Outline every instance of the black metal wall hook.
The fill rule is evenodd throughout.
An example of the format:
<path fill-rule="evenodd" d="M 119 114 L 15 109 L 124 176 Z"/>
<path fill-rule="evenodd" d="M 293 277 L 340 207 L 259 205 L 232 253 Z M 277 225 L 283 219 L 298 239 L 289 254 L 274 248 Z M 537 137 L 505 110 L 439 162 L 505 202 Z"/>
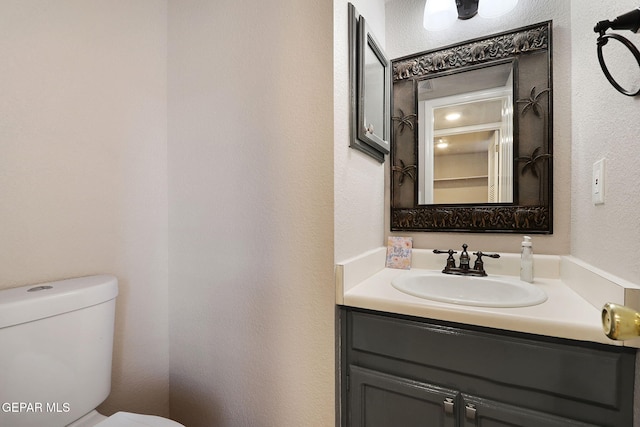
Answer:
<path fill-rule="evenodd" d="M 640 6 L 638 8 L 619 16 L 612 21 L 607 20 L 599 21 L 594 28 L 594 31 L 603 35 L 606 30 L 610 28 L 616 30 L 629 30 L 635 33 L 640 29 Z"/>
<path fill-rule="evenodd" d="M 598 58 L 601 68 L 607 79 L 617 91 L 628 96 L 636 96 L 640 94 L 640 84 L 637 90 L 625 88 L 617 82 L 610 72 L 605 62 L 603 51 L 603 47 L 607 45 L 610 40 L 615 40 L 623 44 L 631 53 L 634 57 L 640 70 L 640 52 L 633 43 L 626 38 L 616 33 L 606 33 L 607 29 L 622 30 L 628 30 L 636 33 L 640 28 L 640 7 L 619 16 L 612 21 L 607 20 L 599 21 L 594 28 L 594 32 L 599 33 L 597 41 L 597 52 Z"/>

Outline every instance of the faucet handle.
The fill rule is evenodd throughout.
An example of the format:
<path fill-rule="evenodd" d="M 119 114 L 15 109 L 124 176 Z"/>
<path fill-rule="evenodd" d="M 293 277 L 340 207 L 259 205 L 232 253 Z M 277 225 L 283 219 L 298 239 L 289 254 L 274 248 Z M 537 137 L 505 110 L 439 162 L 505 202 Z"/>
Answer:
<path fill-rule="evenodd" d="M 448 256 L 445 269 L 455 268 L 455 258 L 454 260 L 453 254 L 457 253 L 458 252 L 451 249 L 445 251 L 436 249 L 434 249 L 433 252 L 435 254 L 448 254 Z"/>
<path fill-rule="evenodd" d="M 492 258 L 500 258 L 500 254 L 496 253 L 487 253 L 480 251 L 477 252 L 474 252 L 473 255 L 477 255 L 479 259 L 480 258 L 483 256 L 484 256 Z"/>
<path fill-rule="evenodd" d="M 476 258 L 473 269 L 479 273 L 483 276 L 487 275 L 484 269 L 484 262 L 482 261 L 482 257 L 485 256 L 492 258 L 499 258 L 500 256 L 499 254 L 495 253 L 485 253 L 481 251 L 477 251 L 472 254 L 477 256 L 477 260 Z"/>
<path fill-rule="evenodd" d="M 435 254 L 448 254 L 451 256 L 456 253 L 458 252 L 451 249 L 445 251 L 445 250 L 434 249 L 433 252 Z"/>

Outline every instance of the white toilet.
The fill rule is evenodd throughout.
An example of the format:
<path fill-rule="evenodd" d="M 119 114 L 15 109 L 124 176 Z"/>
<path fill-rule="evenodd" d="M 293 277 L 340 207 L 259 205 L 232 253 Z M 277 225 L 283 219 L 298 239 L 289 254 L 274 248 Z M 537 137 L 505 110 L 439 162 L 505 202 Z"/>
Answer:
<path fill-rule="evenodd" d="M 117 279 L 109 275 L 100 275 L 0 290 L 0 426 L 17 427 L 185 427 L 181 424 L 161 417 L 120 412 L 107 418 L 94 410 L 110 394 L 115 306 L 118 289 Z"/>

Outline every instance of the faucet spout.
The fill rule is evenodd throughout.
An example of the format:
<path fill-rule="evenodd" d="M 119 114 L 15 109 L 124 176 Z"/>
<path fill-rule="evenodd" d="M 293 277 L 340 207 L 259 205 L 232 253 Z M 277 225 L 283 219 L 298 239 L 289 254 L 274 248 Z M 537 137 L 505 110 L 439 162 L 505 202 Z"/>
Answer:
<path fill-rule="evenodd" d="M 460 269 L 465 270 L 469 270 L 470 264 L 470 257 L 467 251 L 468 246 L 465 242 L 462 246 L 463 250 L 461 254 L 460 255 Z"/>

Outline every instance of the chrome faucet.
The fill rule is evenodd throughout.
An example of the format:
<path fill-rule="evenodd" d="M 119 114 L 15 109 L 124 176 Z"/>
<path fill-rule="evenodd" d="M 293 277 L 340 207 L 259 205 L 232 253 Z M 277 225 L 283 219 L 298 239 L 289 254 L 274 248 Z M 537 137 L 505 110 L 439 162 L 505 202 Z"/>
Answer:
<path fill-rule="evenodd" d="M 445 251 L 436 249 L 432 250 L 434 254 L 448 254 L 445 267 L 441 273 L 457 275 L 482 276 L 487 276 L 482 259 L 483 255 L 492 258 L 498 258 L 501 256 L 496 253 L 485 253 L 481 251 L 473 252 L 473 255 L 477 255 L 473 268 L 470 268 L 470 257 L 467 251 L 468 246 L 465 242 L 462 246 L 463 249 L 459 257 L 459 265 L 457 268 L 454 256 L 452 255 L 458 252 L 451 249 Z"/>

